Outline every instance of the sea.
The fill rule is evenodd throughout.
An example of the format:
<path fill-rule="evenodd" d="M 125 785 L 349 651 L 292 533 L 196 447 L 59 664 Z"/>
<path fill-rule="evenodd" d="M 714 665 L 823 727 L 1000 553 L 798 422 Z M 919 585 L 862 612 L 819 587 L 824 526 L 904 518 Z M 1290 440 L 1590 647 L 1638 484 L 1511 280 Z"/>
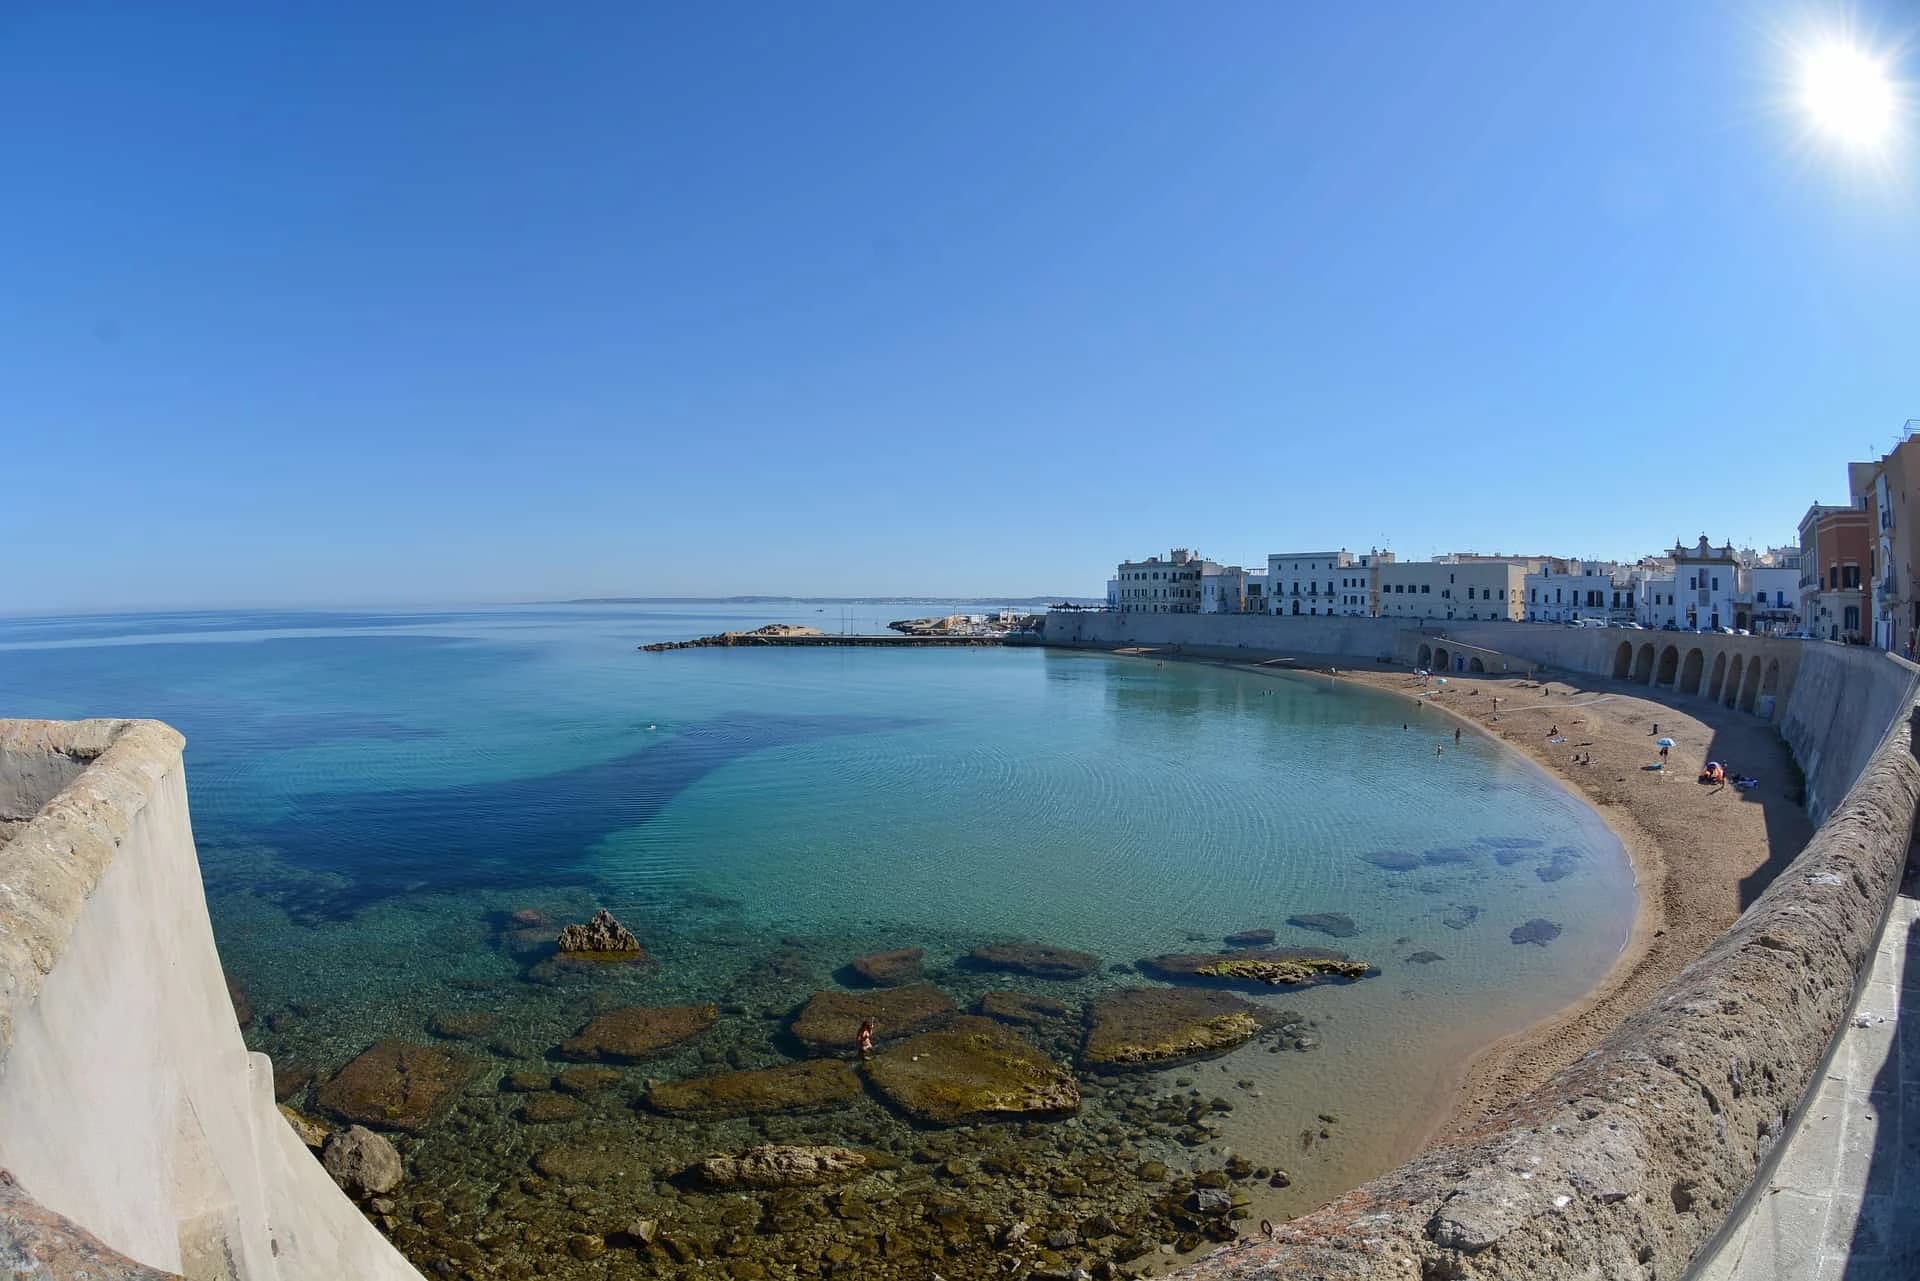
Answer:
<path fill-rule="evenodd" d="M 1592 990 L 1624 947 L 1635 909 L 1635 878 L 1621 845 L 1595 813 L 1526 758 L 1394 696 L 1315 675 L 1040 648 L 705 648 L 646 654 L 641 645 L 778 622 L 874 633 L 894 618 L 988 608 L 974 603 L 551 603 L 492 608 L 238 611 L 0 619 L 0 716 L 160 718 L 185 733 L 189 802 L 221 960 L 251 1007 L 248 1043 L 274 1057 L 290 1107 L 319 1114 L 316 1085 L 384 1039 L 459 1053 L 467 1083 L 438 1123 L 400 1137 L 410 1180 L 375 1217 L 415 1261 L 514 1275 L 671 1275 L 688 1265 L 630 1225 L 663 1222 L 692 1258 L 749 1259 L 762 1270 L 810 1250 L 847 1250 L 862 1275 L 992 1273 L 1007 1221 L 1071 1221 L 1083 1263 L 1142 1247 L 1134 1268 L 1170 1267 L 1218 1232 L 1173 1207 L 1186 1176 L 1239 1158 L 1240 1219 L 1295 1215 L 1411 1155 L 1427 1138 L 1472 1054 Z M 1023 1033 L 1072 1068 L 1088 1005 L 1117 988 L 1156 985 L 1137 963 L 1156 954 L 1217 950 L 1228 933 L 1270 928 L 1281 945 L 1335 948 L 1376 968 L 1360 981 L 1241 994 L 1292 1019 L 1285 1043 L 1258 1039 L 1220 1058 L 1113 1078 L 1083 1072 L 1084 1107 L 1067 1120 L 930 1128 L 871 1098 L 832 1112 L 694 1121 L 658 1117 L 644 1106 L 645 1082 L 794 1061 L 791 1017 L 815 992 L 858 988 L 847 964 L 866 952 L 919 947 L 927 977 L 962 1006 L 1007 987 L 1061 1003 L 1064 1016 Z M 898 1160 L 873 1186 L 868 1217 L 778 1213 L 775 1193 L 750 1225 L 730 1200 L 690 1189 L 680 1168 L 703 1155 L 770 1141 L 858 1145 Z M 554 1047 L 607 1008 L 713 1002 L 717 1028 L 536 1123 L 515 1080 L 563 1069 Z M 638 935 L 648 964 L 557 976 L 515 921 L 580 921 L 604 906 Z M 982 944 L 1033 941 L 1094 954 L 1101 968 L 1077 981 L 981 972 L 962 959 Z M 620 1179 L 567 1170 L 554 1149 L 619 1152 Z M 1344 938 L 1294 923 L 1330 914 L 1352 922 Z"/>

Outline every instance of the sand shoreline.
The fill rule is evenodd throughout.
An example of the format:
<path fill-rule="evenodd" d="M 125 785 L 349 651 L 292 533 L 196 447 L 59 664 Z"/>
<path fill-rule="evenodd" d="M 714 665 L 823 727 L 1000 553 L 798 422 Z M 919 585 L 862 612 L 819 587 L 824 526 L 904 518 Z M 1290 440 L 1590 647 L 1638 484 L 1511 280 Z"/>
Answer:
<path fill-rule="evenodd" d="M 1766 722 L 1697 697 L 1656 702 L 1644 686 L 1576 674 L 1555 674 L 1543 681 L 1514 675 L 1449 675 L 1444 692 L 1432 696 L 1405 667 L 1353 666 L 1350 657 L 1299 655 L 1284 663 L 1193 656 L 1189 659 L 1258 673 L 1319 673 L 1389 693 L 1446 717 L 1439 724 L 1474 729 L 1522 753 L 1590 806 L 1619 838 L 1633 867 L 1638 903 L 1627 941 L 1609 969 L 1587 994 L 1562 1010 L 1485 1046 L 1458 1071 L 1451 1100 L 1407 1154 L 1471 1136 L 1506 1104 L 1572 1063 L 1645 1003 L 1725 932 L 1766 881 L 1803 849 L 1814 829 L 1800 801 L 1799 773 L 1778 734 Z M 1694 776 L 1711 755 L 1761 777 L 1762 786 L 1748 793 L 1699 785 Z M 1642 769 L 1657 758 L 1652 725 L 1677 740 L 1665 772 Z M 1158 658 L 1187 658 L 1176 652 L 1145 648 L 1119 651 Z M 1550 745 L 1547 730 L 1559 726 L 1566 742 Z M 1592 765 L 1574 765 L 1575 753 L 1591 755 Z"/>

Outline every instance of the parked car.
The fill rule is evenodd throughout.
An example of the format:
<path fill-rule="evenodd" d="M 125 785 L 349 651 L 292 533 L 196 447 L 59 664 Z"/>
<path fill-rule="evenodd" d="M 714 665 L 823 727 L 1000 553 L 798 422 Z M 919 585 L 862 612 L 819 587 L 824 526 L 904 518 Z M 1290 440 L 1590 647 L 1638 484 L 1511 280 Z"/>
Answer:
<path fill-rule="evenodd" d="M 1662 625 L 1660 630 L 1676 632 L 1682 630 L 1675 621 L 1668 621 Z"/>
<path fill-rule="evenodd" d="M 1740 636 L 1752 636 L 1750 629 L 1737 628 L 1733 630 L 1733 634 Z"/>

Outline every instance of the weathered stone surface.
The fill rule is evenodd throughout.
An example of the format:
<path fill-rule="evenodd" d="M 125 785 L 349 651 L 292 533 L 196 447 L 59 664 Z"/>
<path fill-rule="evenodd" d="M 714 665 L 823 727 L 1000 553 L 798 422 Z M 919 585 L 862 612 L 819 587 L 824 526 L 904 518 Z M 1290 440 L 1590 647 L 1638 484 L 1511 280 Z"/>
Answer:
<path fill-rule="evenodd" d="M 857 1047 L 859 1027 L 864 1020 L 872 1020 L 876 1042 L 890 1040 L 922 1031 L 953 1015 L 958 1009 L 946 994 L 929 984 L 918 984 L 858 994 L 829 990 L 815 993 L 792 1024 L 793 1035 L 814 1050 L 847 1051 Z"/>
<path fill-rule="evenodd" d="M 865 1172 L 871 1168 L 871 1154 L 859 1150 L 829 1146 L 764 1145 L 729 1155 L 716 1155 L 698 1162 L 686 1172 L 695 1183 L 710 1189 L 806 1187 L 838 1182 Z"/>
<path fill-rule="evenodd" d="M 8 1171 L 0 1170 L 0 1266 L 8 1277 L 26 1281 L 183 1281 L 178 1275 L 148 1267 L 120 1255 L 83 1228 L 34 1201 Z"/>
<path fill-rule="evenodd" d="M 1533 944 L 1544 947 L 1561 934 L 1562 930 L 1558 924 L 1541 918 L 1534 918 L 1515 928 L 1510 931 L 1510 939 L 1515 944 Z"/>
<path fill-rule="evenodd" d="M 246 989 L 229 975 L 225 980 L 227 990 L 236 1021 L 242 1030 L 249 1028 L 256 1017 Z"/>
<path fill-rule="evenodd" d="M 585 924 L 569 924 L 561 930 L 556 941 L 559 950 L 564 953 L 590 953 L 629 956 L 641 953 L 642 949 L 635 935 L 618 921 L 609 910 L 602 908 Z"/>
<path fill-rule="evenodd" d="M 1222 1053 L 1251 1039 L 1274 1020 L 1265 1008 L 1228 993 L 1186 988 L 1133 988 L 1103 997 L 1093 1005 L 1083 1052 L 1083 1065 L 1097 1071 L 1158 1067 Z"/>
<path fill-rule="evenodd" d="M 354 1125 L 327 1138 L 321 1157 L 322 1165 L 338 1185 L 350 1195 L 361 1199 L 386 1194 L 400 1185 L 404 1178 L 404 1170 L 398 1153 L 389 1140 L 360 1125 Z"/>
<path fill-rule="evenodd" d="M 622 1007 L 593 1018 L 580 1032 L 560 1045 L 558 1052 L 562 1058 L 582 1062 L 640 1062 L 666 1049 L 697 1037 L 713 1027 L 718 1017 L 717 1007 L 711 1004 L 658 1007 Z"/>
<path fill-rule="evenodd" d="M 1275 941 L 1275 931 L 1267 928 L 1255 928 L 1243 930 L 1227 935 L 1223 941 L 1228 948 L 1267 947 Z"/>
<path fill-rule="evenodd" d="M 1369 963 L 1351 959 L 1345 953 L 1303 948 L 1244 948 L 1228 952 L 1172 954 L 1143 958 L 1139 969 L 1152 976 L 1170 980 L 1212 981 L 1223 984 L 1259 984 L 1271 986 L 1297 986 L 1362 978 L 1374 971 Z"/>
<path fill-rule="evenodd" d="M 324 1146 L 329 1133 L 328 1127 L 322 1122 L 284 1104 L 279 1104 L 278 1109 L 289 1125 L 305 1146 L 316 1150 Z"/>
<path fill-rule="evenodd" d="M 1045 997 L 1009 990 L 996 990 L 983 994 L 976 1005 L 979 1014 L 1016 1025 L 1032 1026 L 1067 1017 L 1072 1011 L 1065 1003 Z"/>
<path fill-rule="evenodd" d="M 983 946 L 973 950 L 966 959 L 974 967 L 1025 974 L 1036 977 L 1067 980 L 1087 977 L 1099 969 L 1098 958 L 1086 953 L 1039 943 L 1018 942 Z"/>
<path fill-rule="evenodd" d="M 1287 918 L 1287 923 L 1298 928 L 1311 930 L 1337 937 L 1351 937 L 1358 933 L 1358 926 L 1346 914 L 1331 912 L 1296 914 Z"/>
<path fill-rule="evenodd" d="M 863 1066 L 869 1080 L 884 1098 L 914 1120 L 931 1124 L 948 1125 L 1007 1118 L 1061 1116 L 1078 1110 L 1081 1092 L 1071 1072 L 1012 1030 L 987 1018 L 960 1017 L 944 1028 L 915 1036 L 876 1055 Z"/>
<path fill-rule="evenodd" d="M 862 980 L 876 986 L 895 986 L 920 980 L 923 976 L 923 948 L 907 948 L 868 954 L 855 958 L 851 963 L 851 968 Z"/>
<path fill-rule="evenodd" d="M 414 1131 L 423 1130 L 474 1072 L 474 1064 L 463 1056 L 439 1047 L 389 1040 L 371 1046 L 316 1091 L 317 1106 L 346 1120 L 376 1127 Z"/>
<path fill-rule="evenodd" d="M 546 1124 L 568 1121 L 578 1118 L 582 1112 L 582 1107 L 577 1098 L 568 1095 L 550 1092 L 529 1094 L 519 1109 L 518 1115 L 525 1124 Z"/>
<path fill-rule="evenodd" d="M 273 1078 L 275 1098 L 280 1102 L 286 1102 L 302 1092 L 312 1083 L 315 1074 L 312 1068 L 302 1065 L 275 1065 Z"/>
<path fill-rule="evenodd" d="M 818 1112 L 850 1105 L 862 1095 L 861 1083 L 851 1064 L 839 1059 L 817 1059 L 759 1070 L 727 1073 L 676 1081 L 649 1081 L 646 1097 L 647 1106 L 665 1114 L 696 1119 L 712 1119 L 756 1114 Z"/>

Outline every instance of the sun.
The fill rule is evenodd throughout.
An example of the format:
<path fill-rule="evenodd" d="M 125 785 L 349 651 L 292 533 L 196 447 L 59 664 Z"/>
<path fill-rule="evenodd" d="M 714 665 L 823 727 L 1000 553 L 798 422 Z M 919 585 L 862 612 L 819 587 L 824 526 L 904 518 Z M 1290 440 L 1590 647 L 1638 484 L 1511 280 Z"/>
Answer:
<path fill-rule="evenodd" d="M 1897 114 L 1898 98 L 1895 83 L 1886 61 L 1860 47 L 1840 40 L 1833 40 L 1811 47 L 1802 56 L 1799 71 L 1800 103 L 1816 130 L 1846 147 L 1865 150 L 1881 146 L 1892 134 Z"/>

